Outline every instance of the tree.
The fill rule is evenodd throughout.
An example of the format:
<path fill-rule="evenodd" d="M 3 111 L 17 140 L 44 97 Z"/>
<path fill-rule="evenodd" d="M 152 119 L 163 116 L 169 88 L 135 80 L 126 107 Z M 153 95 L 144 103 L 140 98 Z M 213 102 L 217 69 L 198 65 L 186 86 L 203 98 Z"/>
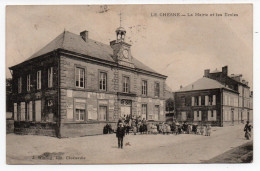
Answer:
<path fill-rule="evenodd" d="M 174 102 L 173 98 L 168 98 L 166 101 L 166 111 L 169 111 L 167 112 L 172 111 L 174 110 Z"/>
<path fill-rule="evenodd" d="M 8 112 L 12 112 L 13 109 L 12 104 L 12 80 L 11 78 L 7 78 L 6 81 L 6 111 Z"/>

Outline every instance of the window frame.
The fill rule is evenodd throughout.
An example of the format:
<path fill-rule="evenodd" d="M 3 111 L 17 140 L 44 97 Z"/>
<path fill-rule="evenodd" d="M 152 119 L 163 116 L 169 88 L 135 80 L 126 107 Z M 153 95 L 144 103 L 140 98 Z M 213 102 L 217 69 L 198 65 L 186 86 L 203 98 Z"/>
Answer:
<path fill-rule="evenodd" d="M 41 70 L 38 70 L 36 74 L 37 74 L 36 79 L 36 85 L 37 83 L 36 88 L 37 90 L 41 90 L 42 86 L 42 75 L 41 77 L 42 73 L 41 75 Z"/>
<path fill-rule="evenodd" d="M 154 96 L 156 97 L 160 97 L 160 82 L 156 81 L 154 84 Z M 159 87 L 156 86 L 157 84 L 158 86 Z"/>
<path fill-rule="evenodd" d="M 130 91 L 130 76 L 124 75 L 122 77 L 122 87 L 123 93 L 129 93 Z M 127 86 L 126 87 L 127 91 L 125 91 L 125 77 L 127 81 Z"/>
<path fill-rule="evenodd" d="M 142 93 L 141 91 L 142 96 L 148 96 L 148 81 L 143 79 L 141 82 L 141 87 L 142 87 L 141 89 Z M 147 83 L 146 84 L 144 87 L 143 83 Z M 144 88 L 145 86 L 145 90 Z M 144 94 L 144 92 L 145 92 L 145 93 Z"/>
<path fill-rule="evenodd" d="M 27 74 L 27 75 L 26 79 L 27 77 L 26 81 L 26 85 L 27 89 L 26 87 L 28 93 L 29 92 L 31 91 L 31 74 Z"/>
<path fill-rule="evenodd" d="M 107 71 L 99 71 L 99 73 L 98 78 L 99 76 L 98 81 L 99 90 L 102 91 L 107 91 L 108 89 L 108 84 L 106 83 L 108 83 L 107 79 L 108 81 L 108 76 Z M 103 80 L 102 83 L 102 88 L 100 87 L 101 81 L 101 75 L 105 74 L 103 75 L 105 75 L 105 89 L 103 89 Z"/>
<path fill-rule="evenodd" d="M 109 115 L 108 111 L 109 113 L 108 109 L 108 105 L 101 104 L 103 105 L 99 105 L 98 108 L 98 116 L 97 120 L 99 121 L 103 121 L 104 122 L 109 121 Z M 106 119 L 105 120 L 101 120 L 100 110 L 101 112 L 100 108 L 102 107 L 106 107 L 106 115 L 105 113 Z"/>
<path fill-rule="evenodd" d="M 146 121 L 148 118 L 148 105 L 145 103 L 143 103 L 141 107 L 141 116 L 143 115 L 147 116 L 146 117 Z M 146 109 L 146 113 L 144 115 L 143 111 L 143 109 L 144 105 Z M 141 119 L 143 119 L 142 117 Z"/>
<path fill-rule="evenodd" d="M 53 67 L 49 67 L 47 71 L 49 72 L 47 72 L 48 76 L 48 88 L 52 88 L 53 86 Z"/>
<path fill-rule="evenodd" d="M 22 76 L 18 77 L 18 93 L 22 93 L 22 77 L 20 77 Z"/>
<path fill-rule="evenodd" d="M 75 82 L 75 87 L 80 89 L 84 89 L 86 86 L 86 77 L 85 79 L 86 75 L 86 71 L 85 67 L 80 66 L 76 65 L 75 68 L 75 78 L 74 76 Z M 81 69 L 83 72 L 83 86 L 81 86 L 81 84 L 79 83 L 81 83 L 80 79 L 81 75 L 80 76 L 81 71 L 80 73 Z M 79 72 L 78 77 L 79 77 L 78 80 L 78 87 L 77 84 L 77 68 Z"/>

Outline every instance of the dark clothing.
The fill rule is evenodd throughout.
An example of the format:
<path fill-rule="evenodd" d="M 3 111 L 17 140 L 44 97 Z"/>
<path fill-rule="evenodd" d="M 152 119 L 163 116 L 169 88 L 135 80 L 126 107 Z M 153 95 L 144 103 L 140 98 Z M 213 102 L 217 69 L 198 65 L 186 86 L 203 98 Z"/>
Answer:
<path fill-rule="evenodd" d="M 123 138 L 125 135 L 125 128 L 123 127 L 119 127 L 117 128 L 116 137 L 119 138 Z"/>
<path fill-rule="evenodd" d="M 250 124 L 246 124 L 244 128 L 244 131 L 247 132 L 251 132 L 251 125 Z"/>
<path fill-rule="evenodd" d="M 123 148 L 123 137 L 118 137 L 118 148 Z"/>
<path fill-rule="evenodd" d="M 118 127 L 116 132 L 116 136 L 118 139 L 118 148 L 123 148 L 123 138 L 125 135 L 125 128 L 123 127 Z"/>

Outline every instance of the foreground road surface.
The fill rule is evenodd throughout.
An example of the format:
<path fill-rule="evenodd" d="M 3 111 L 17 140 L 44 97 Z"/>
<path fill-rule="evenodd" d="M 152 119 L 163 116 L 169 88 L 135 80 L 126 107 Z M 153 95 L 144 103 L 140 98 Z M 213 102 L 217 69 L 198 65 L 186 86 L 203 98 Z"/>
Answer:
<path fill-rule="evenodd" d="M 243 125 L 238 125 L 236 126 L 232 126 L 220 128 L 212 128 L 212 134 L 210 137 L 198 135 L 185 134 L 179 135 L 127 135 L 124 140 L 124 144 L 130 144 L 121 149 L 117 149 L 117 141 L 115 134 L 92 136 L 73 138 L 68 138 L 60 139 L 51 137 L 41 136 L 7 134 L 7 164 L 43 164 L 74 163 L 83 164 L 106 163 L 200 163 L 219 155 L 233 148 L 248 142 L 244 137 L 243 130 Z"/>

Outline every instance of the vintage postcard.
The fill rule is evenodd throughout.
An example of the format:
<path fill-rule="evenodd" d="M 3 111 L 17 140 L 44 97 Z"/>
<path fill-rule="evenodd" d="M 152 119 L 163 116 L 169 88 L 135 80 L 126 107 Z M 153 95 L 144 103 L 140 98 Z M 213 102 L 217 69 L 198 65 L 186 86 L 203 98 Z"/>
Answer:
<path fill-rule="evenodd" d="M 253 4 L 196 4 L 158 5 L 6 5 L 6 164 L 95 164 L 194 163 L 253 163 Z"/>

